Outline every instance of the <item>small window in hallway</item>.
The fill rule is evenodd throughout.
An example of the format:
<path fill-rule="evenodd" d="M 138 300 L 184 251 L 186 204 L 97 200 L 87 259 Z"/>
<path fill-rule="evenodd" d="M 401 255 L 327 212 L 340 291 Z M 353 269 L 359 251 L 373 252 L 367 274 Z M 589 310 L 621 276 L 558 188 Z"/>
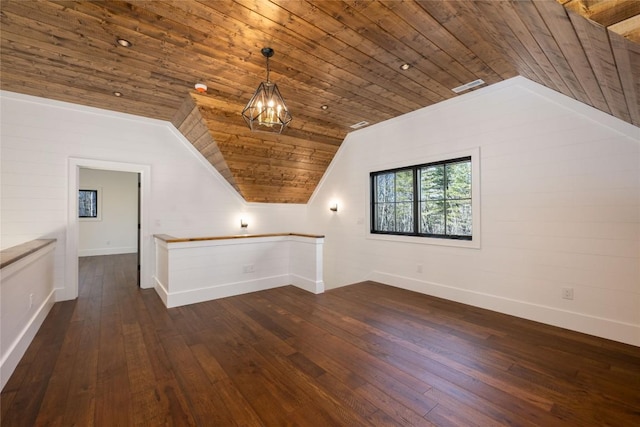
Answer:
<path fill-rule="evenodd" d="M 98 218 L 98 190 L 79 190 L 79 218 Z"/>

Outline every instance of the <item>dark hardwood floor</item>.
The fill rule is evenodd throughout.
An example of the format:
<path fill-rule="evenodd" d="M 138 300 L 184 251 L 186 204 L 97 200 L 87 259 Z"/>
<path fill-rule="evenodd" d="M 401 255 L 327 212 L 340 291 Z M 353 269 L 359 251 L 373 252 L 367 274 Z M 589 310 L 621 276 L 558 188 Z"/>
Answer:
<path fill-rule="evenodd" d="M 314 295 L 291 286 L 167 310 L 153 290 L 139 290 L 135 284 L 135 255 L 116 255 L 80 259 L 80 298 L 56 304 L 1 395 L 1 426 L 148 426 L 173 425 L 226 426 L 337 426 L 508 425 L 531 426 L 640 426 L 640 348 L 617 343 L 370 282 L 357 284 Z"/>

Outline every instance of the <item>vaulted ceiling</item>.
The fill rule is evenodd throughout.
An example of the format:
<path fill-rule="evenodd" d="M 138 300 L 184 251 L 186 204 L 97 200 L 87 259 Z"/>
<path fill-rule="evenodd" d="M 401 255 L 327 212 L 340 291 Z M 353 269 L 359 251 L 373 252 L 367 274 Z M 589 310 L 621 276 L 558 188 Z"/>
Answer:
<path fill-rule="evenodd" d="M 640 0 L 405 1 L 221 0 L 213 1 L 57 1 L 1 0 L 0 89 L 171 121 L 248 202 L 306 203 L 352 125 L 361 122 L 374 124 L 459 95 L 451 89 L 481 78 L 487 86 L 518 74 L 640 127 Z M 268 46 L 276 51 L 271 60 L 271 80 L 277 83 L 294 119 L 281 135 L 250 132 L 240 113 L 261 81 L 265 79 L 265 60 L 259 50 Z M 206 94 L 195 93 L 194 84 L 200 82 L 209 86 Z M 123 48 L 116 40 L 127 39 L 132 46 Z"/>

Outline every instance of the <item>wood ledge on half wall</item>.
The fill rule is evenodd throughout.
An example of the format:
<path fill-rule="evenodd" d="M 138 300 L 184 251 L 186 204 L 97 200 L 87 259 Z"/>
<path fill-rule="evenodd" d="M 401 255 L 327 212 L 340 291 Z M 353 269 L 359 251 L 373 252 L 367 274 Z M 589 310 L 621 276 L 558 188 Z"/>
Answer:
<path fill-rule="evenodd" d="M 35 239 L 0 251 L 0 269 L 4 268 L 37 251 L 55 242 L 57 239 Z"/>
<path fill-rule="evenodd" d="M 224 236 L 202 237 L 179 238 L 164 234 L 154 234 L 154 237 L 167 243 L 195 242 L 196 241 L 221 240 L 235 239 L 252 238 L 275 237 L 290 236 L 294 236 L 310 238 L 324 238 L 324 235 L 318 235 L 299 233 L 268 233 L 266 234 L 256 234 L 236 235 Z"/>

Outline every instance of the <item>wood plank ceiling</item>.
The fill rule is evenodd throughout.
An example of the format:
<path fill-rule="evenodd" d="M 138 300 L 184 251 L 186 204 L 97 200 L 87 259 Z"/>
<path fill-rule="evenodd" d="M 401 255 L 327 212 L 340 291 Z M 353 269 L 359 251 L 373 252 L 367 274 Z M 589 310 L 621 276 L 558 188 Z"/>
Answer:
<path fill-rule="evenodd" d="M 451 89 L 480 78 L 489 85 L 518 74 L 640 127 L 640 0 L 404 1 L 388 0 L 366 1 L 238 0 L 203 1 L 57 1 L 1 0 L 0 89 L 171 121 L 248 202 L 306 203 L 352 125 L 366 120 L 371 125 L 456 96 Z M 265 76 L 265 60 L 259 50 L 267 45 L 277 52 L 271 60 L 271 80 L 277 83 L 294 119 L 281 136 L 249 132 L 240 112 Z M 198 81 L 208 85 L 207 94 L 196 94 L 193 88 Z M 129 48 L 117 45 L 118 37 L 132 42 Z"/>

